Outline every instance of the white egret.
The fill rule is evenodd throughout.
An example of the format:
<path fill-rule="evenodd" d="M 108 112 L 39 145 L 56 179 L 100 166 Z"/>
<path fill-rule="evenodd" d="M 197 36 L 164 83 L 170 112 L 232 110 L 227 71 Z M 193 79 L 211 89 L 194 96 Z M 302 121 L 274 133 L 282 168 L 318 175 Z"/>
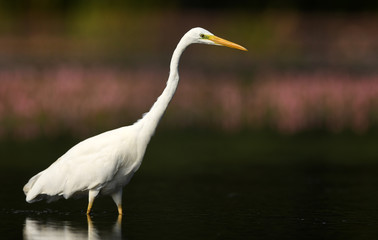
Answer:
<path fill-rule="evenodd" d="M 123 127 L 109 131 L 103 133 L 87 139 L 79 143 L 70 149 L 56 161 L 43 171 L 32 177 L 24 187 L 23 190 L 26 196 L 26 201 L 30 203 L 45 199 L 49 202 L 64 197 L 65 199 L 75 196 L 79 196 L 88 194 L 89 200 L 86 214 L 90 213 L 94 200 L 99 194 L 104 195 L 111 195 L 118 208 L 118 213 L 122 215 L 122 194 L 123 188 L 130 180 L 141 164 L 147 146 L 157 126 L 176 90 L 179 81 L 178 66 L 180 57 L 183 52 L 190 44 L 197 43 L 213 45 L 224 46 L 241 50 L 248 51 L 244 47 L 215 36 L 207 30 L 198 27 L 192 29 L 185 34 L 179 42 L 174 52 L 171 60 L 169 77 L 165 88 L 163 92 L 147 113 L 139 120 L 132 125 Z"/>

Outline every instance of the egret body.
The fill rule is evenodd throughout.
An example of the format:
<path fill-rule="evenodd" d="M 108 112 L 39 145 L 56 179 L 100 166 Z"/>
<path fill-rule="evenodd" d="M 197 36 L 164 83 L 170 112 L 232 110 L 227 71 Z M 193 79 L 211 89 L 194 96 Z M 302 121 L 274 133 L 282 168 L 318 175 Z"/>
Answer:
<path fill-rule="evenodd" d="M 129 181 L 140 166 L 148 144 L 157 126 L 176 90 L 179 80 L 178 67 L 180 56 L 189 44 L 198 43 L 225 46 L 247 51 L 244 47 L 215 36 L 208 31 L 202 28 L 193 28 L 184 35 L 175 49 L 171 60 L 169 77 L 165 89 L 151 108 L 143 117 L 132 125 L 123 127 L 109 131 L 103 133 L 87 139 L 74 146 L 46 169 L 31 178 L 23 189 L 26 196 L 26 201 L 30 203 L 41 200 L 53 201 L 63 197 L 66 199 L 75 196 L 80 196 L 88 194 L 89 202 L 88 201 L 87 215 L 91 211 L 94 200 L 99 194 L 104 195 L 111 195 L 118 208 L 118 213 L 122 215 L 122 192 L 123 188 Z"/>

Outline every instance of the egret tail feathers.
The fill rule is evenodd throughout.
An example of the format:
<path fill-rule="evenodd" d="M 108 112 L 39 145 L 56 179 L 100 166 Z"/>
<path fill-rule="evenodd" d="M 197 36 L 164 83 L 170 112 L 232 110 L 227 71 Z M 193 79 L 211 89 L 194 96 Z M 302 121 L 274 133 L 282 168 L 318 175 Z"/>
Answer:
<path fill-rule="evenodd" d="M 26 200 L 29 204 L 30 203 L 42 200 L 43 198 L 44 197 L 39 197 L 39 191 L 36 191 L 35 186 L 35 184 L 40 177 L 43 173 L 43 171 L 42 171 L 30 179 L 27 184 L 23 187 L 24 194 L 26 195 Z"/>
<path fill-rule="evenodd" d="M 27 195 L 28 195 L 29 191 L 31 190 L 35 183 L 41 175 L 42 173 L 41 171 L 40 173 L 31 178 L 28 182 L 23 188 L 24 194 Z"/>

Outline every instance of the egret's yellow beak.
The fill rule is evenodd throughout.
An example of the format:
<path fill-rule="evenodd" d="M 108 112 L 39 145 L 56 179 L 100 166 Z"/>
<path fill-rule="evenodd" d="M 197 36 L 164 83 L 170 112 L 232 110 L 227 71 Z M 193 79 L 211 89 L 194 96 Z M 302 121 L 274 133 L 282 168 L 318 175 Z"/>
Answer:
<path fill-rule="evenodd" d="M 240 45 L 234 43 L 224 39 L 218 37 L 213 35 L 209 35 L 208 38 L 208 40 L 210 40 L 217 44 L 224 46 L 241 50 L 245 51 L 249 51 L 248 50 Z"/>

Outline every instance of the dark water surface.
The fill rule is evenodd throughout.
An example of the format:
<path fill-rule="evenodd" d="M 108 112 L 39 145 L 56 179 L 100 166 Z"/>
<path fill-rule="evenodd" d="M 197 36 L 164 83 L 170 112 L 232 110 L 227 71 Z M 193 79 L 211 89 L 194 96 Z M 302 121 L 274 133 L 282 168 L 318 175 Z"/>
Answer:
<path fill-rule="evenodd" d="M 125 188 L 123 201 L 125 214 L 122 218 L 118 218 L 116 206 L 108 196 L 96 199 L 91 217 L 87 218 L 85 211 L 88 199 L 62 200 L 49 204 L 43 203 L 27 204 L 21 188 L 30 177 L 48 165 L 40 159 L 35 167 L 28 163 L 17 162 L 1 168 L 0 177 L 2 184 L 0 198 L 0 239 L 240 239 L 378 239 L 378 164 L 366 161 L 354 164 L 328 163 L 323 159 L 307 161 L 278 161 L 285 158 L 279 150 L 275 155 L 278 160 L 267 163 L 253 160 L 259 153 L 251 151 L 251 160 L 241 153 L 231 159 L 229 154 L 214 154 L 216 159 L 205 161 L 212 154 L 202 151 L 199 142 L 196 148 L 203 155 L 196 160 L 186 148 L 176 149 L 176 153 L 158 152 L 157 149 L 168 144 L 162 140 L 162 143 L 156 142 L 139 171 L 129 185 Z M 26 153 L 13 152 L 13 157 L 17 159 Z M 169 156 L 178 156 L 178 151 L 184 151 L 180 159 L 174 159 Z M 19 146 L 22 151 L 26 150 L 25 146 Z M 44 157 L 45 153 L 40 152 L 39 156 Z M 36 144 L 32 149 L 39 148 Z"/>

